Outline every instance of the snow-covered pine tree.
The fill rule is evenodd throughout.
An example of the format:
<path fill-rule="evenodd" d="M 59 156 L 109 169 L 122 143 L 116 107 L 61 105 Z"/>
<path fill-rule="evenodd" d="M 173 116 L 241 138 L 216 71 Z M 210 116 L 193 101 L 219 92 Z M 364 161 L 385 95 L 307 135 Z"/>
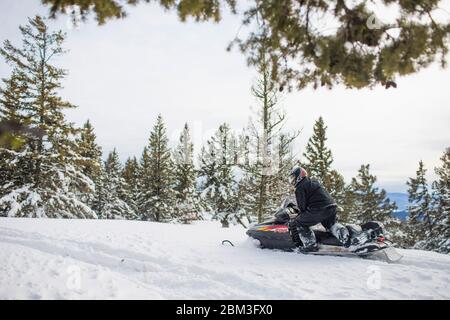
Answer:
<path fill-rule="evenodd" d="M 310 175 L 320 181 L 337 203 L 342 206 L 345 202 L 345 191 L 344 193 L 345 186 L 344 179 L 342 175 L 332 168 L 333 160 L 332 152 L 326 145 L 327 138 L 326 133 L 327 128 L 322 117 L 319 118 L 314 125 L 313 134 L 308 141 L 304 155 L 306 160 L 304 164 Z"/>
<path fill-rule="evenodd" d="M 127 159 L 125 163 L 124 167 L 122 171 L 122 176 L 125 181 L 125 197 L 124 199 L 131 208 L 137 213 L 139 212 L 138 205 L 140 189 L 140 181 L 139 164 L 135 156 Z"/>
<path fill-rule="evenodd" d="M 103 219 L 124 219 L 131 220 L 136 219 L 137 216 L 134 210 L 129 206 L 125 200 L 126 196 L 126 183 L 122 175 L 122 168 L 117 151 L 114 149 L 108 156 L 104 164 L 104 169 L 101 176 L 98 191 L 99 193 L 97 197 L 99 208 L 98 216 Z"/>
<path fill-rule="evenodd" d="M 64 109 L 75 107 L 68 102 L 62 100 L 57 93 L 66 74 L 64 70 L 51 64 L 54 60 L 64 52 L 62 46 L 64 35 L 61 31 L 51 32 L 46 25 L 43 18 L 37 16 L 29 21 L 28 25 L 20 27 L 23 39 L 23 43 L 21 48 L 13 46 L 7 39 L 0 53 L 13 68 L 13 76 L 23 89 L 19 100 L 28 125 L 35 128 L 39 128 L 44 134 L 29 137 L 18 153 L 14 154 L 15 170 L 8 192 L 3 194 L 0 200 L 0 212 L 7 216 L 28 217 L 93 218 L 95 214 L 78 196 L 82 193 L 89 193 L 93 191 L 93 182 L 82 171 L 78 163 L 81 157 L 78 153 L 74 141 L 77 131 L 72 124 L 66 122 L 64 115 Z"/>
<path fill-rule="evenodd" d="M 103 212 L 103 210 L 106 205 L 107 190 L 105 186 L 104 185 L 106 179 L 105 176 L 106 175 L 105 170 L 105 165 L 104 161 L 101 161 L 100 165 L 100 169 L 97 176 L 96 180 L 94 181 L 95 185 L 95 189 L 94 196 L 92 202 L 91 208 L 98 214 L 97 216 L 99 217 L 99 213 Z"/>
<path fill-rule="evenodd" d="M 162 116 L 158 115 L 157 121 L 150 135 L 148 146 L 144 151 L 143 158 L 141 162 L 141 193 L 139 199 L 139 207 L 144 220 L 151 220 L 159 222 L 169 221 L 173 216 L 175 202 L 173 188 L 173 163 L 168 145 L 168 140 L 165 126 Z"/>
<path fill-rule="evenodd" d="M 202 146 L 201 151 L 199 157 L 199 173 L 200 189 L 201 193 L 200 197 L 202 205 L 207 212 L 214 214 L 215 206 L 212 199 L 213 193 L 217 184 L 216 178 L 216 174 L 218 170 L 219 162 L 218 164 L 216 153 L 217 151 L 214 146 L 209 139 L 206 143 L 206 146 Z"/>
<path fill-rule="evenodd" d="M 239 143 L 239 139 L 237 136 L 233 135 L 232 134 L 231 139 L 230 148 L 232 156 L 232 162 L 234 167 L 236 167 L 239 165 L 240 153 L 239 147 L 240 147 Z"/>
<path fill-rule="evenodd" d="M 147 201 L 150 197 L 151 187 L 151 181 L 146 176 L 150 174 L 151 168 L 150 158 L 149 155 L 148 148 L 144 147 L 139 163 L 138 172 L 139 178 L 138 183 L 140 188 L 137 197 L 137 201 L 138 213 L 141 220 L 148 220 L 152 218 L 152 211 L 151 204 Z"/>
<path fill-rule="evenodd" d="M 282 196 L 287 193 L 290 189 L 286 182 L 288 173 L 292 168 L 293 162 L 288 159 L 292 154 L 290 148 L 291 144 L 298 134 L 289 135 L 282 132 L 287 115 L 278 107 L 279 95 L 279 90 L 274 82 L 268 69 L 268 64 L 263 55 L 259 67 L 259 78 L 252 88 L 252 93 L 258 104 L 258 109 L 255 122 L 251 118 L 249 125 L 244 134 L 245 139 L 243 147 L 245 158 L 241 165 L 244 175 L 239 184 L 239 202 L 247 216 L 253 216 L 260 222 L 272 215 L 275 209 L 279 206 Z"/>
<path fill-rule="evenodd" d="M 431 196 L 428 189 L 428 185 L 426 179 L 426 170 L 423 162 L 420 160 L 418 169 L 415 178 L 410 178 L 407 184 L 409 186 L 408 191 L 408 199 L 409 203 L 408 210 L 408 219 L 406 225 L 406 233 L 405 246 L 410 247 L 416 246 L 420 249 L 420 244 L 423 244 L 423 241 L 431 236 L 432 228 L 432 222 L 430 218 L 431 208 Z"/>
<path fill-rule="evenodd" d="M 431 250 L 446 254 L 450 254 L 450 148 L 447 148 L 441 158 L 442 164 L 440 167 L 435 168 L 435 172 L 439 180 L 434 181 L 432 185 L 432 212 L 431 217 L 433 225 L 431 235 L 425 242 L 425 249 Z"/>
<path fill-rule="evenodd" d="M 75 141 L 78 153 L 80 157 L 77 163 L 80 167 L 84 175 L 90 178 L 95 184 L 98 180 L 99 176 L 101 172 L 102 155 L 102 151 L 101 147 L 97 144 L 93 126 L 88 119 L 84 124 L 80 131 L 79 135 Z M 80 195 L 80 198 L 87 204 L 91 207 L 95 206 L 94 205 L 94 199 L 95 197 L 93 193 L 85 193 Z"/>
<path fill-rule="evenodd" d="M 175 210 L 174 214 L 176 219 L 184 223 L 188 223 L 192 221 L 201 219 L 201 208 L 199 194 L 196 187 L 196 183 L 197 173 L 195 168 L 193 155 L 194 151 L 194 146 L 191 139 L 189 127 L 187 123 L 186 123 L 180 136 L 179 143 L 173 153 L 173 156 L 175 168 L 174 172 Z"/>
<path fill-rule="evenodd" d="M 202 188 L 201 197 L 203 205 L 213 215 L 213 219 L 220 221 L 223 227 L 228 227 L 230 223 L 237 222 L 243 224 L 241 218 L 241 212 L 238 211 L 235 183 L 233 175 L 234 157 L 231 146 L 232 140 L 232 135 L 231 130 L 228 124 L 224 123 L 219 128 L 213 136 L 207 142 L 207 146 L 202 148 L 200 159 L 200 166 L 199 175 L 202 181 Z"/>
<path fill-rule="evenodd" d="M 101 147 L 97 144 L 96 140 L 96 136 L 93 126 L 88 119 L 84 124 L 80 131 L 79 137 L 76 139 L 78 150 L 78 152 L 81 157 L 80 163 L 82 168 L 83 173 L 94 181 L 100 172 L 102 151 Z"/>
<path fill-rule="evenodd" d="M 21 167 L 17 161 L 18 153 L 23 145 L 24 141 L 20 136 L 15 135 L 11 132 L 4 132 L 0 138 L 0 152 L 0 198 L 14 189 L 14 186 L 21 185 L 21 181 L 16 181 L 14 180 L 20 178 L 17 172 Z M 25 112 L 25 106 L 23 102 L 23 97 L 26 92 L 27 88 L 19 83 L 18 75 L 14 71 L 9 79 L 3 79 L 5 88 L 0 87 L 0 123 L 23 123 L 26 121 Z M 0 215 L 2 215 L 1 210 Z"/>
<path fill-rule="evenodd" d="M 249 166 L 250 162 L 250 152 L 249 148 L 250 140 L 245 128 L 241 133 L 238 134 L 235 141 L 236 141 L 238 153 L 237 154 L 237 160 L 234 172 L 235 185 L 236 189 L 235 201 L 237 209 L 246 215 L 247 222 L 250 223 L 252 220 L 251 215 L 246 213 L 244 208 L 245 206 L 245 197 L 247 193 L 245 189 L 245 173 L 243 169 L 244 166 Z"/>
<path fill-rule="evenodd" d="M 238 165 L 241 167 L 250 165 L 250 140 L 251 140 L 249 135 L 248 130 L 244 129 L 242 133 L 238 135 L 238 148 L 239 152 L 238 161 Z"/>
<path fill-rule="evenodd" d="M 351 218 L 348 222 L 360 224 L 370 221 L 379 221 L 385 225 L 390 238 L 395 242 L 402 242 L 404 235 L 402 231 L 401 224 L 399 220 L 393 216 L 393 213 L 397 208 L 396 204 L 391 202 L 389 198 L 386 197 L 386 191 L 375 186 L 377 179 L 375 175 L 370 174 L 370 164 L 362 165 L 358 172 L 357 177 L 352 178 L 352 182 L 349 186 L 349 190 L 353 208 Z"/>

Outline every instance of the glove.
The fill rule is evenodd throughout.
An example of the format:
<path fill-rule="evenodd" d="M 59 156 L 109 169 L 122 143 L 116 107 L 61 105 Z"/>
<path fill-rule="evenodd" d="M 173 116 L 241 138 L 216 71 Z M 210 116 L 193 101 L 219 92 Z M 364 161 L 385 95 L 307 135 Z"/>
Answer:
<path fill-rule="evenodd" d="M 295 219 L 298 215 L 299 214 L 298 207 L 297 209 L 294 205 L 293 207 L 290 206 L 286 208 L 288 214 L 291 219 Z"/>
<path fill-rule="evenodd" d="M 297 214 L 297 213 L 293 207 L 287 207 L 286 210 L 288 211 L 289 215 Z"/>
<path fill-rule="evenodd" d="M 287 206 L 287 208 L 288 210 L 292 210 L 296 213 L 298 214 L 299 213 L 299 209 L 298 208 L 295 204 L 291 203 Z"/>

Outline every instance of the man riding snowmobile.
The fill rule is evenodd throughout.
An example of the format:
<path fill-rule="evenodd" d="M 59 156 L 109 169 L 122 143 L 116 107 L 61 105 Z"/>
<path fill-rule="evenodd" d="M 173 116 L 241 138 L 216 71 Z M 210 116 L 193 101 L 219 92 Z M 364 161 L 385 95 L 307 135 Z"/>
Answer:
<path fill-rule="evenodd" d="M 286 251 L 298 251 L 305 254 L 318 255 L 345 256 L 359 256 L 357 257 L 379 259 L 390 263 L 398 261 L 403 257 L 394 248 L 391 242 L 385 238 L 386 232 L 382 223 L 375 221 L 366 221 L 360 225 L 350 224 L 344 226 L 336 222 L 337 206 L 333 199 L 323 186 L 315 178 L 309 178 L 307 172 L 300 167 L 295 167 L 289 175 L 291 185 L 295 188 L 295 200 L 291 197 L 286 198 L 275 213 L 273 219 L 251 224 L 246 232 L 249 237 L 256 240 L 260 248 L 274 249 Z M 326 230 L 320 230 L 320 228 L 310 228 L 317 224 L 322 224 Z M 222 243 L 231 241 L 226 240 Z"/>
<path fill-rule="evenodd" d="M 322 184 L 315 179 L 309 177 L 307 172 L 304 168 L 296 167 L 291 171 L 289 177 L 291 185 L 295 188 L 295 195 L 297 204 L 297 208 L 289 207 L 291 214 L 297 213 L 296 217 L 290 220 L 289 227 L 294 243 L 298 246 L 301 252 L 313 252 L 318 250 L 318 247 L 315 235 L 311 228 L 313 226 L 320 223 L 330 232 L 347 248 L 350 244 L 350 235 L 348 229 L 341 224 L 336 222 L 337 205 Z"/>

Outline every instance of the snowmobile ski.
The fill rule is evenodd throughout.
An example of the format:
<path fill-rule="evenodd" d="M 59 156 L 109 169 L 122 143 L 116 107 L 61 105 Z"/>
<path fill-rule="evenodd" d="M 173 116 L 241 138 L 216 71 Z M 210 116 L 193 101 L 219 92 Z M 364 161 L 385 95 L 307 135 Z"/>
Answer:
<path fill-rule="evenodd" d="M 369 259 L 380 260 L 385 261 L 389 263 L 395 263 L 401 260 L 403 256 L 398 251 L 391 247 L 386 247 L 386 248 L 373 252 L 365 257 Z"/>
<path fill-rule="evenodd" d="M 387 247 L 362 253 L 360 253 L 348 250 L 338 250 L 334 247 L 328 248 L 325 246 L 319 246 L 319 250 L 314 252 L 301 252 L 303 254 L 310 255 L 326 256 L 349 257 L 354 257 L 365 258 L 375 260 L 384 261 L 388 263 L 395 263 L 399 261 L 403 256 L 397 252 L 393 247 Z M 298 249 L 296 251 L 300 252 Z"/>

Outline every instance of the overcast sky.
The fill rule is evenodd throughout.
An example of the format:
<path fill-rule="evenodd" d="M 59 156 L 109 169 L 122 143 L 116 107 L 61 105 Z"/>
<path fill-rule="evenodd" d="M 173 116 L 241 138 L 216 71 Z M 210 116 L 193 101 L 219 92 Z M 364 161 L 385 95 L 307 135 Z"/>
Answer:
<path fill-rule="evenodd" d="M 105 153 L 117 147 L 122 159 L 141 154 L 157 115 L 161 113 L 166 121 L 170 138 L 174 144 L 184 123 L 188 121 L 194 132 L 195 143 L 208 138 L 221 122 L 228 122 L 236 131 L 245 126 L 251 113 L 250 106 L 257 106 L 249 90 L 256 77 L 254 71 L 246 65 L 245 57 L 236 52 L 228 53 L 225 49 L 229 41 L 236 35 L 240 24 L 237 17 L 226 16 L 222 23 L 180 23 L 175 14 L 166 12 L 154 5 L 140 5 L 129 10 L 128 18 L 98 27 L 93 21 L 72 29 L 66 15 L 51 21 L 49 26 L 67 31 L 66 47 L 70 51 L 57 62 L 69 71 L 62 94 L 66 99 L 80 107 L 67 113 L 69 120 L 81 125 L 88 118 L 94 124 L 99 142 Z M 406 191 L 406 179 L 415 174 L 419 160 L 423 160 L 429 170 L 429 179 L 435 178 L 431 168 L 439 164 L 439 159 L 445 148 L 450 146 L 450 70 L 434 66 L 415 75 L 398 79 L 398 89 L 349 90 L 342 88 L 313 90 L 309 89 L 284 95 L 281 103 L 289 116 L 287 129 L 304 129 L 295 146 L 295 152 L 301 154 L 306 143 L 311 134 L 314 121 L 322 114 L 328 127 L 328 144 L 334 155 L 334 166 L 349 181 L 363 163 L 370 163 L 372 170 L 378 177 L 379 185 L 391 192 Z M 0 42 L 8 39 L 19 46 L 21 37 L 17 26 L 26 24 L 27 18 L 37 14 L 47 15 L 48 10 L 37 0 L 0 0 Z M 10 69 L 0 61 L 0 77 L 7 77 Z"/>

